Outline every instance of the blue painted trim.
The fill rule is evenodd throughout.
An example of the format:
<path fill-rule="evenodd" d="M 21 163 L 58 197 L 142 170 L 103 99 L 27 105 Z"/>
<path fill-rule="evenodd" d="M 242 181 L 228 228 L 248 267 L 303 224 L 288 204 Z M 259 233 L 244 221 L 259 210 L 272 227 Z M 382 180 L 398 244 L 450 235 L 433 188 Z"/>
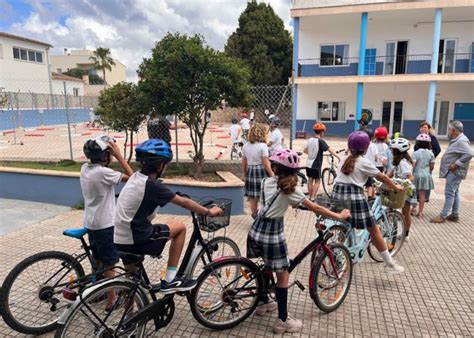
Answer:
<path fill-rule="evenodd" d="M 359 56 L 358 71 L 358 75 L 364 75 L 365 63 L 365 52 L 366 50 L 367 32 L 368 12 L 362 12 L 361 15 L 360 37 L 359 46 Z"/>
<path fill-rule="evenodd" d="M 16 199 L 48 203 L 66 206 L 70 206 L 80 203 L 83 199 L 79 178 L 77 177 L 68 177 L 2 172 L 0 175 L 0 198 Z M 240 215 L 244 214 L 244 187 L 227 187 L 213 188 L 173 185 L 167 185 L 173 191 L 179 191 L 187 194 L 194 198 L 198 199 L 211 196 L 215 198 L 227 198 L 232 199 L 232 215 Z M 164 214 L 181 215 L 190 215 L 187 210 L 174 205 L 170 204 L 160 209 L 160 212 Z M 116 190 L 120 191 L 124 184 L 120 184 Z"/>
<path fill-rule="evenodd" d="M 356 111 L 354 125 L 354 130 L 360 129 L 357 121 L 361 118 L 362 109 L 363 99 L 364 84 L 362 82 L 358 82 L 357 85 L 356 104 Z"/>
<path fill-rule="evenodd" d="M 454 120 L 465 120 L 474 121 L 474 103 L 470 102 L 463 103 L 461 102 L 459 103 L 455 103 L 454 106 L 454 112 L 453 116 Z M 466 128 L 463 129 L 466 131 Z"/>
<path fill-rule="evenodd" d="M 294 36 L 293 43 L 293 78 L 299 76 L 298 62 L 299 56 L 299 33 L 300 27 L 299 29 L 300 22 L 298 17 L 293 19 L 293 32 Z M 291 136 L 292 140 L 296 134 L 296 130 L 297 130 L 296 126 L 297 106 L 297 85 L 293 83 L 292 90 L 292 117 Z"/>
<path fill-rule="evenodd" d="M 468 59 L 456 59 L 455 64 L 455 73 L 469 73 L 470 71 L 470 60 Z"/>
<path fill-rule="evenodd" d="M 434 111 L 434 107 L 436 91 L 436 81 L 431 81 L 429 85 L 428 96 L 427 100 L 426 121 L 427 121 L 432 125 L 433 125 Z"/>
<path fill-rule="evenodd" d="M 357 75 L 358 63 L 352 63 L 346 66 L 325 66 L 321 67 L 320 65 L 316 64 L 310 64 L 300 65 L 300 71 L 299 73 L 301 77 L 324 76 L 338 76 Z"/>
<path fill-rule="evenodd" d="M 435 14 L 433 30 L 432 50 L 431 67 L 430 72 L 431 74 L 435 74 L 437 73 L 438 65 L 438 59 L 440 39 L 441 35 L 442 13 L 442 9 L 440 8 L 436 8 L 435 10 Z"/>

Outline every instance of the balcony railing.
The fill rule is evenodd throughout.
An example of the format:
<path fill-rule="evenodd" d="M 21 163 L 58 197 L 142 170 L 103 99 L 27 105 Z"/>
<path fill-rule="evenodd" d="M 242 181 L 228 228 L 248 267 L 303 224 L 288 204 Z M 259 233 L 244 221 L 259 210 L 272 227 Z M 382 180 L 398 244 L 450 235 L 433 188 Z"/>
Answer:
<path fill-rule="evenodd" d="M 377 56 L 366 56 L 365 61 L 365 70 L 364 75 L 387 75 L 410 74 L 430 74 L 432 54 L 418 54 L 416 55 L 399 55 Z M 299 59 L 297 76 L 304 77 L 333 76 L 342 76 L 357 75 L 359 59 L 358 57 L 329 57 L 313 59 Z M 474 59 L 470 53 L 447 53 L 445 54 L 439 54 L 437 72 L 440 73 L 474 73 Z"/>

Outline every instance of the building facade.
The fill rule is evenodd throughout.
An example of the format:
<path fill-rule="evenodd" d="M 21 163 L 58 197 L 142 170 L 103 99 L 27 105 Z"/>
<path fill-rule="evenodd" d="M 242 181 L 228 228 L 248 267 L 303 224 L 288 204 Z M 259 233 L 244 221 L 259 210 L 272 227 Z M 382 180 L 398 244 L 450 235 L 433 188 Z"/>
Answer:
<path fill-rule="evenodd" d="M 52 93 L 52 81 L 49 63 L 49 49 L 53 47 L 48 43 L 43 42 L 3 32 L 0 32 L 0 87 L 2 91 L 13 92 L 23 92 Z"/>
<path fill-rule="evenodd" d="M 64 49 L 64 55 L 51 55 L 51 59 L 52 71 L 56 72 L 60 74 L 65 72 L 73 68 L 78 68 L 89 71 L 91 73 L 103 77 L 102 70 L 94 70 L 94 63 L 89 59 L 92 55 L 93 51 L 87 50 L 70 50 Z M 107 83 L 109 86 L 126 80 L 126 66 L 118 60 L 114 59 L 115 64 L 110 71 L 106 70 L 105 74 Z"/>
<path fill-rule="evenodd" d="M 448 122 L 454 119 L 461 120 L 465 125 L 466 133 L 472 139 L 474 134 L 474 2 L 470 0 L 444 0 L 397 2 L 365 1 L 327 1 L 295 0 L 291 13 L 294 20 L 294 40 L 293 63 L 295 83 L 293 97 L 293 131 L 302 130 L 309 132 L 315 121 L 324 122 L 328 128 L 328 134 L 345 136 L 354 130 L 363 111 L 370 111 L 373 118 L 371 123 L 373 128 L 384 124 L 391 133 L 398 132 L 409 138 L 417 135 L 420 122 L 426 120 L 432 124 L 440 137 L 446 137 Z"/>

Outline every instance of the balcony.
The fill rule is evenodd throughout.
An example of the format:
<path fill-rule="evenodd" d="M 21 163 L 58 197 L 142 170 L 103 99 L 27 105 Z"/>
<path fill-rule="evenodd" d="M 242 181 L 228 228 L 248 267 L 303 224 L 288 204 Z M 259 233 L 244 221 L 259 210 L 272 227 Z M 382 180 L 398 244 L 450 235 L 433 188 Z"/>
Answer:
<path fill-rule="evenodd" d="M 368 54 L 365 59 L 365 70 L 364 75 L 389 75 L 412 74 L 429 74 L 431 65 L 431 54 L 406 55 L 374 56 Z M 359 57 L 337 57 L 331 57 L 312 59 L 300 59 L 298 64 L 297 77 L 303 77 L 345 76 L 357 76 Z M 439 54 L 438 61 L 438 73 L 442 74 L 455 73 L 474 73 L 474 56 L 470 53 L 448 53 L 446 54 Z"/>

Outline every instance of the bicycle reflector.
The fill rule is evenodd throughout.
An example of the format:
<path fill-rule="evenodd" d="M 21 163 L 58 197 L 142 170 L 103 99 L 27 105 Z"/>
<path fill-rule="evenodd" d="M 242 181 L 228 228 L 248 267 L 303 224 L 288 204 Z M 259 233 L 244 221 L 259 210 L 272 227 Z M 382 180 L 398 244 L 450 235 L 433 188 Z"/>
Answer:
<path fill-rule="evenodd" d="M 70 301 L 75 301 L 77 297 L 77 293 L 75 291 L 71 289 L 66 287 L 67 288 L 64 288 L 62 292 L 63 294 L 63 298 Z"/>

